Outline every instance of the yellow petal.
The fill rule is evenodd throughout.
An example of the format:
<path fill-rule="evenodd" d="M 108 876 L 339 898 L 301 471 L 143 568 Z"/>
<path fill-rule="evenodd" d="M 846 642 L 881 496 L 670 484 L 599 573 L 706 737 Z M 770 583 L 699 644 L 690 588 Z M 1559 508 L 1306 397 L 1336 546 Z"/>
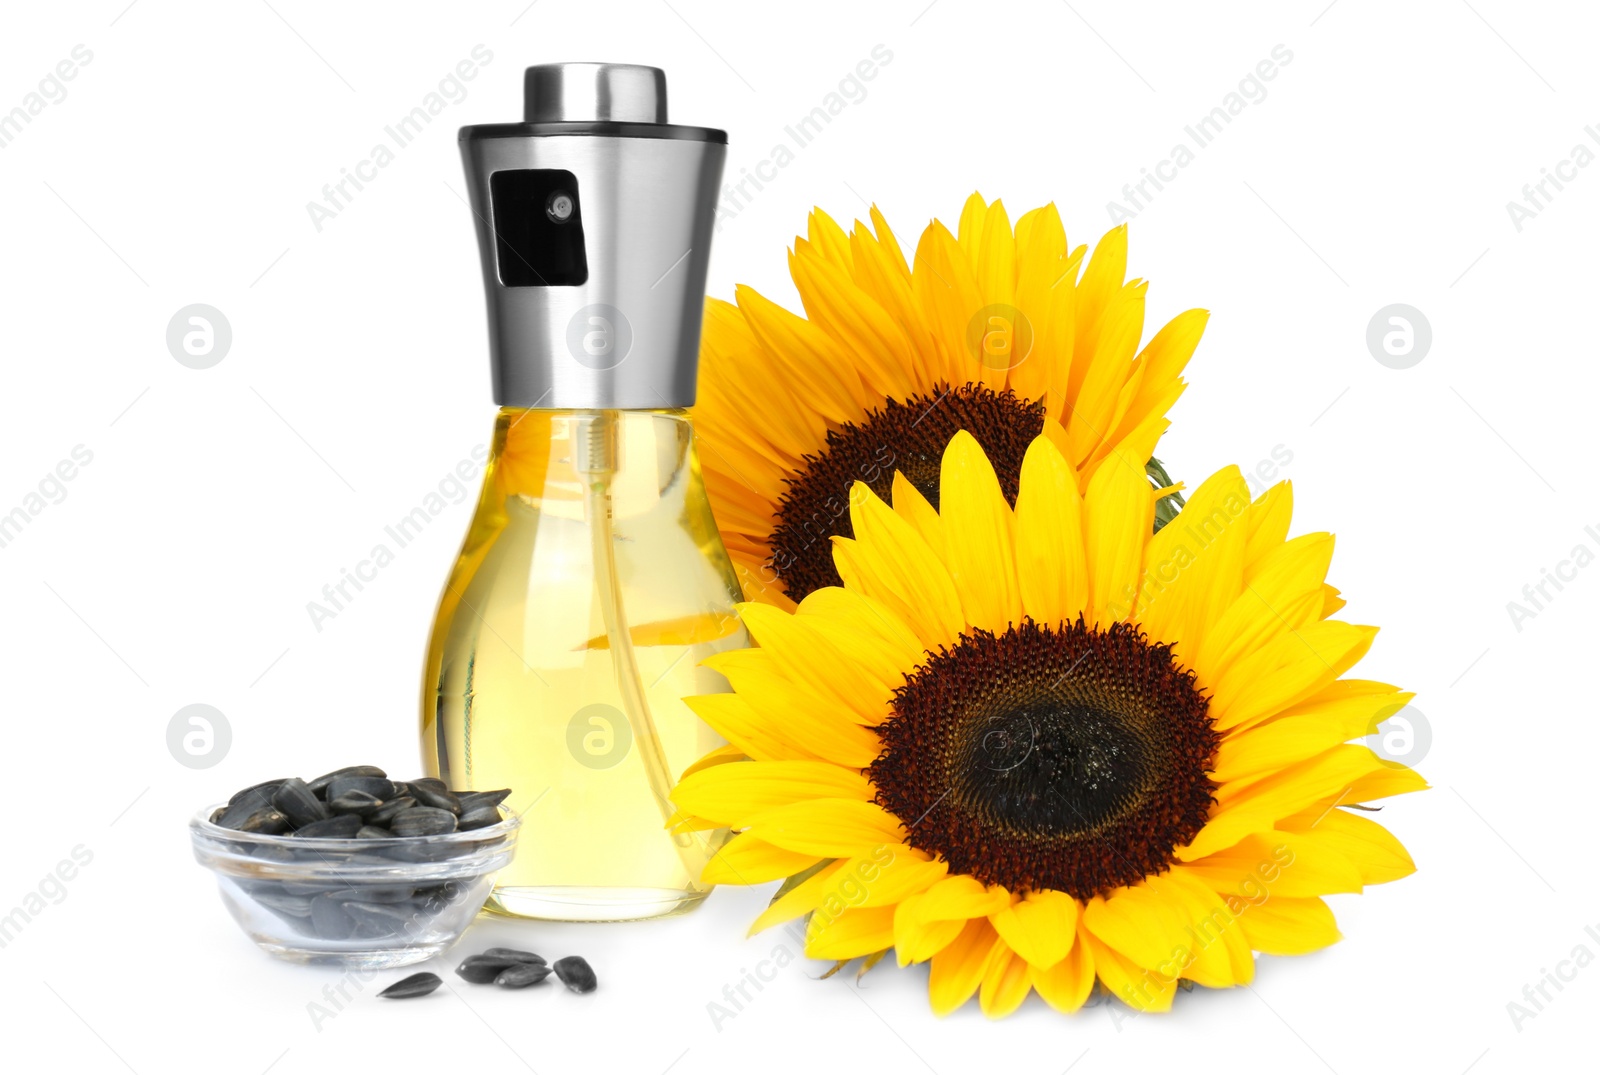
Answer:
<path fill-rule="evenodd" d="M 928 920 L 963 919 L 986 916 L 997 913 L 1010 905 L 1011 895 L 1001 886 L 986 886 L 969 875 L 957 874 L 944 878 L 929 888 L 921 914 Z"/>
<path fill-rule="evenodd" d="M 1244 732 L 1223 738 L 1212 777 L 1221 785 L 1258 776 L 1310 758 L 1337 745 L 1369 734 L 1383 717 L 1396 712 L 1415 696 L 1409 692 L 1393 692 L 1387 694 L 1362 696 L 1342 701 L 1298 706 L 1278 718 L 1255 726 Z"/>
<path fill-rule="evenodd" d="M 1002 1018 L 1014 1012 L 1027 997 L 1032 987 L 1028 962 L 1009 950 L 1002 940 L 992 951 L 985 969 L 980 991 L 980 1005 L 985 1015 L 992 1019 Z"/>
<path fill-rule="evenodd" d="M 1101 467 L 1091 479 L 1084 505 L 1084 538 L 1088 584 L 1086 619 L 1094 625 L 1104 627 L 1127 618 L 1134 608 L 1143 550 L 1153 527 L 1154 502 L 1142 465 L 1137 468 L 1115 458 Z"/>
<path fill-rule="evenodd" d="M 936 1015 L 942 1017 L 954 1011 L 967 1002 L 978 989 L 991 951 L 996 941 L 996 935 L 986 919 L 967 920 L 956 938 L 932 956 L 929 977 L 929 994 L 931 1007 Z"/>
<path fill-rule="evenodd" d="M 1251 899 L 1261 892 L 1295 898 L 1340 893 L 1358 893 L 1363 888 L 1359 869 L 1329 842 L 1317 841 L 1314 836 L 1275 830 L 1252 835 L 1228 850 L 1190 863 L 1187 868 L 1188 875 L 1202 880 L 1214 891 L 1230 897 Z"/>
<path fill-rule="evenodd" d="M 743 827 L 751 818 L 774 808 L 811 800 L 833 798 L 871 800 L 875 791 L 862 772 L 821 761 L 791 760 L 741 763 L 714 767 L 686 777 L 671 793 L 671 800 L 684 812 L 735 827 Z"/>
<path fill-rule="evenodd" d="M 834 862 L 825 866 L 780 897 L 774 900 L 754 921 L 749 928 L 747 935 L 752 936 L 773 925 L 788 921 L 814 911 L 832 890 L 836 878 L 845 867 L 843 862 Z"/>
<path fill-rule="evenodd" d="M 864 483 L 857 482 L 852 491 L 850 509 L 854 540 L 835 538 L 835 560 L 848 587 L 884 603 L 916 632 L 925 649 L 953 644 L 965 626 L 960 597 L 941 559 L 915 530 L 870 491 Z"/>
<path fill-rule="evenodd" d="M 942 458 L 940 496 L 947 562 L 969 624 L 998 633 L 1021 620 L 1012 539 L 1012 512 L 1005 500 L 993 468 L 976 439 L 963 429 L 950 440 Z"/>
<path fill-rule="evenodd" d="M 1050 967 L 1064 959 L 1072 946 L 1076 931 L 1079 908 L 1077 901 L 1065 893 L 1049 890 L 1032 892 L 1024 899 L 989 917 L 996 931 L 1016 954 L 1036 967 Z"/>
<path fill-rule="evenodd" d="M 1322 618 L 1323 584 L 1332 556 L 1335 541 L 1331 534 L 1305 534 L 1277 547 L 1262 557 L 1254 575 L 1204 637 L 1191 663 L 1204 683 L 1217 684 L 1239 659 L 1255 652 L 1287 631 L 1299 630 Z"/>
<path fill-rule="evenodd" d="M 770 726 L 742 696 L 732 693 L 685 697 L 684 703 L 718 734 L 746 755 L 757 760 L 775 760 L 812 757 L 815 756 L 774 733 Z"/>
<path fill-rule="evenodd" d="M 754 720 L 753 729 L 734 728 L 742 737 L 758 730 L 792 747 L 778 758 L 761 757 L 748 751 L 756 760 L 778 760 L 783 757 L 810 757 L 823 759 L 848 768 L 866 768 L 882 750 L 880 740 L 859 708 L 845 708 L 843 703 L 826 699 L 781 673 L 771 654 L 758 649 L 724 652 L 707 659 L 703 664 L 727 677 Z M 714 714 L 725 724 L 729 723 L 729 709 Z M 735 734 L 723 733 L 730 742 L 742 742 Z M 710 716 L 701 715 L 715 727 L 721 726 Z"/>
<path fill-rule="evenodd" d="M 828 858 L 871 857 L 903 843 L 904 835 L 897 819 L 876 804 L 850 799 L 820 799 L 776 808 L 760 815 L 751 821 L 748 832 L 773 845 L 794 851 Z"/>
<path fill-rule="evenodd" d="M 918 489 L 897 469 L 892 480 L 891 501 L 895 512 L 904 519 L 919 533 L 938 556 L 942 558 L 946 557 L 946 545 L 943 526 L 938 513 Z"/>
<path fill-rule="evenodd" d="M 1252 503 L 1248 523 L 1246 582 L 1252 581 L 1256 567 L 1268 553 L 1285 541 L 1291 520 L 1293 503 L 1292 484 L 1288 481 L 1282 481 L 1272 486 Z"/>
<path fill-rule="evenodd" d="M 1082 922 L 1095 937 L 1143 967 L 1155 968 L 1172 961 L 1176 952 L 1185 946 L 1184 923 L 1164 894 L 1164 881 L 1157 879 L 1149 880 L 1115 890 L 1108 898 L 1094 897 L 1082 910 Z"/>
<path fill-rule="evenodd" d="M 748 758 L 741 749 L 730 744 L 712 750 L 685 769 L 680 776 L 680 780 L 693 774 L 718 765 L 745 760 Z"/>
<path fill-rule="evenodd" d="M 1087 572 L 1083 535 L 1083 506 L 1071 467 L 1050 439 L 1041 435 L 1030 444 L 1021 467 L 1020 490 L 1016 503 L 1016 564 L 1022 610 L 1040 624 L 1051 625 L 1074 622 L 1084 609 L 1087 598 Z"/>
<path fill-rule="evenodd" d="M 859 418 L 864 400 L 860 381 L 854 366 L 841 349 L 820 327 L 784 309 L 745 285 L 736 286 L 737 305 L 770 360 L 764 364 L 768 370 L 780 370 L 793 384 L 797 394 L 805 396 L 823 416 L 832 421 L 841 423 Z"/>
<path fill-rule="evenodd" d="M 1091 930 L 1080 924 L 1078 943 L 1087 947 L 1096 974 L 1106 991 L 1138 1011 L 1155 1012 L 1170 1010 L 1176 987 L 1176 977 L 1168 978 L 1158 972 L 1146 969 L 1098 939 Z"/>
<path fill-rule="evenodd" d="M 1253 833 L 1271 830 L 1279 819 L 1296 815 L 1318 803 L 1359 802 L 1354 791 L 1367 777 L 1409 773 L 1419 785 L 1422 781 L 1410 770 L 1393 770 L 1364 745 L 1343 745 L 1245 787 L 1232 798 L 1218 803 L 1207 823 L 1191 844 L 1174 851 L 1178 861 L 1191 862 L 1231 847 Z M 1415 790 L 1408 780 L 1397 783 L 1406 790 Z"/>
<path fill-rule="evenodd" d="M 1217 728 L 1224 731 L 1248 726 L 1300 702 L 1343 675 L 1367 653 L 1378 629 L 1331 620 L 1317 622 L 1279 637 L 1255 653 L 1238 660 L 1215 688 L 1211 710 Z"/>
<path fill-rule="evenodd" d="M 1094 962 L 1089 945 L 1080 941 L 1073 944 L 1067 956 L 1051 967 L 1042 968 L 1034 964 L 1031 968 L 1032 985 L 1044 1001 L 1057 1011 L 1068 1014 L 1078 1011 L 1087 999 L 1092 989 L 1095 978 Z"/>
<path fill-rule="evenodd" d="M 804 952 L 809 958 L 834 960 L 851 959 L 888 949 L 894 944 L 893 923 L 893 908 L 854 908 L 832 918 L 814 914 L 808 926 Z"/>
<path fill-rule="evenodd" d="M 719 849 L 703 870 L 702 881 L 715 884 L 755 885 L 792 876 L 815 864 L 817 857 L 778 848 L 747 833 L 735 835 Z"/>
<path fill-rule="evenodd" d="M 1189 868 L 1179 866 L 1163 875 L 1166 891 L 1184 922 L 1188 939 L 1189 956 L 1181 976 L 1202 985 L 1218 988 L 1251 983 L 1254 973 L 1254 956 L 1247 938 L 1237 922 L 1237 916 L 1224 899 Z"/>
<path fill-rule="evenodd" d="M 1274 896 L 1260 904 L 1249 906 L 1241 916 L 1240 921 L 1253 948 L 1263 953 L 1273 955 L 1301 955 L 1324 948 L 1341 939 L 1332 912 L 1320 898 L 1295 898 Z"/>
<path fill-rule="evenodd" d="M 1402 844 L 1385 828 L 1373 820 L 1339 809 L 1320 809 L 1315 814 L 1311 812 L 1280 822 L 1281 827 L 1333 848 L 1355 865 L 1364 884 L 1379 884 L 1405 877 L 1415 871 L 1414 862 Z"/>
<path fill-rule="evenodd" d="M 852 711 L 861 718 L 860 723 L 877 724 L 899 681 L 891 682 L 857 660 L 855 653 L 834 643 L 815 618 L 801 616 L 757 603 L 746 603 L 739 606 L 740 614 L 754 639 L 791 683 L 807 685 L 843 710 Z"/>
<path fill-rule="evenodd" d="M 902 901 L 894 908 L 894 943 L 898 965 L 903 966 L 928 960 L 956 940 L 962 932 L 967 919 L 957 918 L 930 919 L 923 913 L 927 900 L 927 893 L 923 892 Z"/>

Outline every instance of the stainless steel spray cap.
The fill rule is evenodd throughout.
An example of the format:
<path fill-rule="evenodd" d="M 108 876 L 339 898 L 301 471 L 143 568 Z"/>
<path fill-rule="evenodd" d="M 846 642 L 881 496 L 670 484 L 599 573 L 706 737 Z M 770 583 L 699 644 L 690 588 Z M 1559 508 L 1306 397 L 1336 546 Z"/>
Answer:
<path fill-rule="evenodd" d="M 458 137 L 477 228 L 486 294 L 495 402 L 503 406 L 557 409 L 647 409 L 687 407 L 693 403 L 704 294 L 717 196 L 726 153 L 725 131 L 668 124 L 664 72 L 637 65 L 579 63 L 534 66 L 526 69 L 524 123 L 464 126 Z"/>

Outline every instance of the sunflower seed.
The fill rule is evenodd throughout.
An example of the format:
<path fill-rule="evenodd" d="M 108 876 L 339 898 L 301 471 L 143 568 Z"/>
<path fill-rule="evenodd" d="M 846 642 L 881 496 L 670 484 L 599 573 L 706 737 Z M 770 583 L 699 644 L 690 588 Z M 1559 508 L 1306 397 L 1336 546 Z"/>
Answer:
<path fill-rule="evenodd" d="M 335 897 L 326 894 L 314 897 L 311 902 L 311 920 L 317 936 L 326 940 L 344 940 L 354 933 L 356 922 Z"/>
<path fill-rule="evenodd" d="M 381 778 L 386 778 L 387 774 L 384 770 L 376 766 L 366 765 L 355 765 L 334 770 L 312 780 L 308 785 L 314 793 L 321 795 L 333 780 L 347 776 L 361 776 Z"/>
<path fill-rule="evenodd" d="M 547 964 L 545 958 L 535 953 L 503 947 L 491 947 L 481 954 L 485 957 L 521 963 L 530 963 Z"/>
<path fill-rule="evenodd" d="M 384 801 L 369 793 L 357 790 L 350 790 L 339 796 L 330 798 L 328 802 L 329 809 L 338 814 L 349 814 L 366 815 L 374 812 L 383 805 Z"/>
<path fill-rule="evenodd" d="M 450 790 L 427 783 L 413 782 L 410 786 L 410 793 L 416 800 L 425 806 L 447 810 L 453 814 L 461 814 L 462 804 L 459 798 Z"/>
<path fill-rule="evenodd" d="M 354 775 L 345 775 L 333 779 L 327 787 L 326 794 L 329 802 L 353 792 L 360 792 L 370 796 L 379 801 L 385 801 L 397 797 L 395 785 L 385 777 Z"/>
<path fill-rule="evenodd" d="M 265 800 L 270 801 L 273 793 L 280 784 L 284 783 L 286 778 L 279 778 L 274 780 L 265 781 L 240 790 L 230 798 L 228 805 L 232 806 L 248 795 L 254 792 L 260 792 Z"/>
<path fill-rule="evenodd" d="M 409 796 L 404 796 L 385 802 L 366 816 L 370 824 L 381 826 L 388 826 L 396 816 L 403 811 L 410 809 L 418 805 L 417 800 Z"/>
<path fill-rule="evenodd" d="M 511 966 L 520 965 L 517 961 L 511 961 L 493 958 L 482 955 L 474 955 L 467 958 L 456 969 L 456 973 L 465 980 L 474 984 L 487 984 L 494 981 L 501 972 Z"/>
<path fill-rule="evenodd" d="M 497 807 L 490 805 L 480 805 L 472 809 L 463 811 L 458 820 L 457 827 L 462 831 L 469 831 L 487 827 L 499 823 L 501 819 L 500 813 Z"/>
<path fill-rule="evenodd" d="M 328 807 L 311 791 L 306 783 L 298 778 L 291 778 L 278 785 L 272 800 L 274 806 L 287 817 L 293 826 L 298 827 L 325 819 L 329 816 Z"/>
<path fill-rule="evenodd" d="M 288 820 L 283 814 L 273 807 L 265 807 L 254 812 L 241 823 L 234 827 L 239 831 L 267 835 L 281 834 L 290 827 Z"/>
<path fill-rule="evenodd" d="M 457 794 L 464 812 L 471 810 L 483 805 L 498 806 L 512 793 L 508 788 L 492 791 L 477 791 Z"/>
<path fill-rule="evenodd" d="M 442 983 L 441 977 L 431 972 L 420 972 L 397 981 L 379 992 L 377 996 L 398 999 L 425 996 L 436 990 Z"/>
<path fill-rule="evenodd" d="M 404 837 L 436 835 L 456 831 L 457 821 L 454 815 L 445 810 L 426 807 L 414 807 L 397 815 L 389 826 L 395 835 Z"/>
<path fill-rule="evenodd" d="M 279 914 L 298 919 L 308 918 L 312 915 L 311 899 L 304 896 L 297 896 L 262 893 L 255 897 L 258 902 Z"/>
<path fill-rule="evenodd" d="M 355 834 L 358 839 L 383 839 L 392 837 L 393 833 L 389 830 L 380 826 L 362 825 Z"/>
<path fill-rule="evenodd" d="M 352 900 L 341 902 L 342 909 L 358 922 L 373 923 L 392 930 L 397 924 L 408 921 L 413 915 L 407 905 L 374 903 Z"/>
<path fill-rule="evenodd" d="M 522 988 L 543 982 L 551 973 L 551 968 L 542 963 L 519 962 L 499 972 L 494 979 L 494 984 L 506 988 Z"/>
<path fill-rule="evenodd" d="M 579 956 L 568 956 L 557 960 L 552 968 L 558 977 L 569 990 L 578 993 L 589 993 L 597 988 L 597 979 L 595 973 L 585 959 Z"/>
<path fill-rule="evenodd" d="M 341 814 L 300 827 L 292 834 L 297 837 L 345 839 L 354 838 L 362 827 L 362 820 L 357 814 Z"/>
<path fill-rule="evenodd" d="M 214 822 L 222 827 L 237 830 L 245 820 L 258 811 L 272 806 L 272 787 L 258 786 L 238 793 L 230 802 L 220 815 L 214 818 Z"/>

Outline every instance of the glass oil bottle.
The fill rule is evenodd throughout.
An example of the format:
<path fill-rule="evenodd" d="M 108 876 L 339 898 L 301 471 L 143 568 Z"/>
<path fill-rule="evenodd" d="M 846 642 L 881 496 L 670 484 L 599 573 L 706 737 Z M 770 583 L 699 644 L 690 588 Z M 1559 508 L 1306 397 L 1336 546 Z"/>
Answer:
<path fill-rule="evenodd" d="M 653 67 L 564 63 L 527 69 L 524 123 L 464 127 L 460 142 L 477 228 L 487 297 L 494 390 L 500 408 L 477 509 L 440 601 L 429 647 L 422 694 L 422 742 L 429 771 L 457 788 L 512 788 L 508 806 L 524 814 L 517 855 L 498 880 L 490 909 L 522 917 L 594 921 L 647 918 L 687 911 L 705 898 L 700 872 L 726 832 L 670 832 L 668 791 L 685 768 L 722 742 L 681 699 L 727 689 L 726 681 L 700 664 L 712 653 L 749 644 L 732 608 L 740 593 L 702 487 L 690 417 L 708 255 L 726 139 L 723 131 L 667 124 L 664 75 Z"/>

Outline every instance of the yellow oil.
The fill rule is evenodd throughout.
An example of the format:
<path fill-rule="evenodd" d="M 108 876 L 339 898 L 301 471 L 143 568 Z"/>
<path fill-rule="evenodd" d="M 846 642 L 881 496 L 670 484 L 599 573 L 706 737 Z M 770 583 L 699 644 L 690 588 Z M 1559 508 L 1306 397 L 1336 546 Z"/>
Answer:
<path fill-rule="evenodd" d="M 428 770 L 455 788 L 513 790 L 507 805 L 524 817 L 515 858 L 499 877 L 490 909 L 525 917 L 595 921 L 654 917 L 689 910 L 706 896 L 699 874 L 727 833 L 670 834 L 663 823 L 671 810 L 650 777 L 648 739 L 636 734 L 624 689 L 630 663 L 612 647 L 602 598 L 605 538 L 595 539 L 595 479 L 580 444 L 597 413 L 506 409 L 499 413 L 482 493 L 465 541 L 443 593 L 431 637 L 422 694 L 422 742 Z M 700 665 L 712 653 L 749 644 L 733 612 L 739 587 L 710 513 L 693 447 L 692 425 L 682 411 L 606 412 L 615 444 L 605 486 L 616 584 L 612 632 L 619 604 L 648 713 L 670 780 L 723 741 L 680 700 L 685 696 L 727 690 L 726 680 Z"/>

